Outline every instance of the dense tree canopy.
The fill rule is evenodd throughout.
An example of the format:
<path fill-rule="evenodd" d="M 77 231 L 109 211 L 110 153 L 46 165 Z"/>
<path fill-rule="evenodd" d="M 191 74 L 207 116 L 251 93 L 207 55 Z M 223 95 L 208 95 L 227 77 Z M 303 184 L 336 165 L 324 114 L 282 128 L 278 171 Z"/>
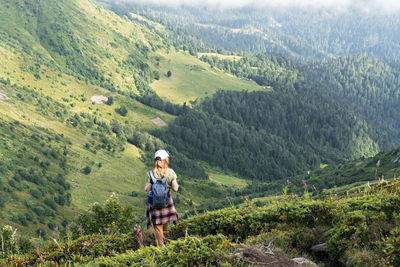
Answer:
<path fill-rule="evenodd" d="M 286 92 L 228 92 L 220 91 L 212 98 L 207 99 L 203 102 L 198 110 L 189 110 L 177 118 L 175 122 L 164 132 L 154 133 L 189 156 L 194 157 L 236 172 L 246 177 L 263 180 L 273 180 L 298 173 L 318 166 L 322 162 L 338 162 L 342 160 L 372 155 L 378 151 L 379 147 L 376 141 L 379 137 L 366 123 L 358 119 L 333 101 L 320 95 L 306 94 L 301 90 L 293 90 Z M 321 99 L 323 99 L 323 110 L 321 110 Z"/>

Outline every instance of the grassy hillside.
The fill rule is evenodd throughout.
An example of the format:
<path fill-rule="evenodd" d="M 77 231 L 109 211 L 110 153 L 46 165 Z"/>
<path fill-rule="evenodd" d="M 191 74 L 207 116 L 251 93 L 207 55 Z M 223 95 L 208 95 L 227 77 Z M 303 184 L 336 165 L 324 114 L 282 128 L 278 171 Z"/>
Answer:
<path fill-rule="evenodd" d="M 172 167 L 177 170 L 182 191 L 175 195 L 178 210 L 183 216 L 207 209 L 210 203 L 213 208 L 227 205 L 226 196 L 238 196 L 234 203 L 243 201 L 245 192 L 266 194 L 265 186 L 280 192 L 280 180 L 271 185 L 249 183 L 229 169 L 227 164 L 208 159 L 209 165 L 199 164 L 197 156 L 189 155 L 187 145 L 172 146 L 151 135 L 161 128 L 150 120 L 160 118 L 170 127 L 175 127 L 176 115 L 142 104 L 139 95 L 157 99 L 152 89 L 165 101 L 181 104 L 185 102 L 194 106 L 197 98 L 199 105 L 219 106 L 213 102 L 225 99 L 207 98 L 220 89 L 235 91 L 247 90 L 247 93 L 234 92 L 240 101 L 242 96 L 255 96 L 249 103 L 258 103 L 262 94 L 274 108 L 268 117 L 269 106 L 264 106 L 266 112 L 255 111 L 239 105 L 243 118 L 237 118 L 238 109 L 230 114 L 215 108 L 214 117 L 219 116 L 233 128 L 241 131 L 230 133 L 239 135 L 246 149 L 258 144 L 248 143 L 255 133 L 261 145 L 273 155 L 289 146 L 277 135 L 285 132 L 281 129 L 272 135 L 262 129 L 267 116 L 270 131 L 275 130 L 284 106 L 290 114 L 297 114 L 291 101 L 303 101 L 302 112 L 313 121 L 318 96 L 313 96 L 312 106 L 298 94 L 287 93 L 287 98 L 269 98 L 277 93 L 248 79 L 240 79 L 206 63 L 186 52 L 176 51 L 164 37 L 166 33 L 164 26 L 132 14 L 128 17 L 120 17 L 88 1 L 6 1 L 0 2 L 0 60 L 4 63 L 0 71 L 0 111 L 3 120 L 0 129 L 6 144 L 14 139 L 9 127 L 16 127 L 18 137 L 26 135 L 22 142 L 14 144 L 15 148 L 11 154 L 5 145 L 0 150 L 1 155 L 10 155 L 9 162 L 1 174 L 4 215 L 1 222 L 20 225 L 31 232 L 61 224 L 72 214 L 76 215 L 94 202 L 102 203 L 112 192 L 116 192 L 122 202 L 130 205 L 142 220 L 144 215 L 144 173 L 150 168 L 152 153 L 160 147 L 167 147 L 172 153 Z M 22 168 L 36 167 L 38 174 L 51 166 L 64 166 L 51 168 L 46 179 L 51 180 L 60 176 L 59 185 L 67 187 L 64 192 L 56 193 L 49 182 L 43 185 L 40 197 L 35 198 L 30 191 L 30 177 L 19 180 L 18 165 Z M 354 136 L 347 130 L 346 135 L 354 146 L 338 149 L 353 149 L 351 157 L 371 154 L 379 148 L 369 136 L 367 125 L 356 123 L 359 130 Z M 296 80 L 301 78 L 293 67 L 282 68 L 272 60 L 268 64 L 274 71 L 270 72 L 272 79 L 294 88 Z M 294 145 L 289 156 L 284 153 L 277 160 L 296 167 L 289 172 L 308 169 L 293 156 L 305 151 Z M 31 195 L 36 199 L 34 204 L 41 205 L 47 213 L 35 212 L 28 215 L 31 205 L 17 201 Z M 322 134 L 327 137 L 320 142 L 329 155 L 333 150 L 327 145 L 338 141 L 337 136 L 329 136 L 329 128 Z M 265 172 L 257 178 L 284 177 L 274 161 L 268 161 L 274 173 L 267 177 Z M 217 131 L 218 144 L 235 144 L 238 138 L 226 139 Z M 317 166 L 322 162 L 314 155 L 308 155 L 307 164 Z M 294 120 L 290 127 L 293 131 L 304 123 L 289 114 Z M 179 106 L 181 119 L 195 113 Z M 96 103 L 96 96 L 108 97 L 108 104 Z M 44 146 L 37 146 L 33 137 L 37 131 Z M 334 126 L 340 121 L 337 114 L 328 118 Z M 223 150 L 209 150 L 208 155 L 220 155 Z M 247 163 L 245 176 L 255 176 Z M 267 135 L 274 147 L 264 144 Z M 345 112 L 332 104 L 331 110 Z M 353 117 L 346 125 L 359 121 Z M 218 120 L 214 130 L 224 124 Z M 183 135 L 191 139 L 190 131 L 186 131 Z M 301 138 L 307 139 L 309 128 Z M 256 117 L 257 123 L 245 116 Z M 39 191 L 40 183 L 32 187 Z M 259 167 L 263 161 L 257 156 Z M 320 149 L 310 145 L 312 151 Z M 213 166 L 219 164 L 223 170 Z M 62 198 L 71 200 L 63 203 Z M 242 129 L 248 135 L 241 135 Z"/>
<path fill-rule="evenodd" d="M 370 158 L 358 160 L 337 166 L 328 166 L 323 169 L 311 172 L 310 175 L 309 182 L 321 190 L 323 188 L 332 188 L 323 192 L 326 195 L 331 193 L 343 195 L 361 190 L 362 191 L 367 187 L 378 183 L 384 180 L 390 181 L 399 176 L 400 174 L 400 149 L 396 149 L 385 152 L 382 152 Z"/>
<path fill-rule="evenodd" d="M 187 53 L 173 51 L 161 57 L 160 64 L 161 79 L 154 81 L 151 85 L 158 95 L 174 103 L 182 104 L 186 102 L 188 103 L 197 99 L 206 97 L 211 95 L 220 89 L 225 90 L 232 90 L 239 91 L 243 90 L 254 91 L 269 91 L 264 87 L 260 86 L 253 81 L 249 81 L 241 80 L 216 68 L 212 68 L 207 64 L 192 56 Z M 171 71 L 171 77 L 167 76 L 167 71 Z"/>
<path fill-rule="evenodd" d="M 84 221 L 83 229 L 71 228 L 61 228 L 54 232 L 54 239 L 49 241 L 39 240 L 36 249 L 29 249 L 29 243 L 19 247 L 9 236 L 14 228 L 2 227 L 2 236 L 6 235 L 5 243 L 12 249 L 19 248 L 20 253 L 10 253 L 10 249 L 6 249 L 6 256 L 0 263 L 16 265 L 24 263 L 33 264 L 63 265 L 92 266 L 160 265 L 167 266 L 232 266 L 265 265 L 272 262 L 286 266 L 297 266 L 291 258 L 298 257 L 305 257 L 325 266 L 397 266 L 400 262 L 398 241 L 399 243 L 399 180 L 395 179 L 392 183 L 381 182 L 367 191 L 339 198 L 332 196 L 324 200 L 285 194 L 269 199 L 265 204 L 258 206 L 248 200 L 245 205 L 238 207 L 233 205 L 224 209 L 193 216 L 182 221 L 168 232 L 166 247 L 155 247 L 152 233 L 144 229 L 137 223 L 134 230 L 124 228 L 131 223 L 120 216 L 123 212 L 130 213 L 121 207 L 117 198 L 111 197 L 104 206 L 96 206 L 85 218 L 98 226 L 93 225 L 88 221 Z M 88 225 L 100 230 L 93 233 Z M 99 218 L 100 213 L 106 216 L 106 220 Z M 23 237 L 17 235 L 18 240 L 22 241 Z"/>
<path fill-rule="evenodd" d="M 40 228 L 44 230 L 71 218 L 94 202 L 103 202 L 113 191 L 118 194 L 122 202 L 131 205 L 140 217 L 144 215 L 144 174 L 149 168 L 147 159 L 161 143 L 146 133 L 159 127 L 150 120 L 158 117 L 168 124 L 174 120 L 174 116 L 136 101 L 134 97 L 145 89 L 147 82 L 152 80 L 158 67 L 156 58 L 167 57 L 171 65 L 182 65 L 182 58 L 199 65 L 204 64 L 194 57 L 182 53 L 176 60 L 166 52 L 170 44 L 154 32 L 142 25 L 120 17 L 87 1 L 1 1 L 0 6 L 0 59 L 3 64 L 0 70 L 0 110 L 2 121 L 0 127 L 4 144 L 0 149 L 2 156 L 10 158 L 1 170 L 2 222 L 18 225 L 32 234 Z M 46 168 L 50 168 L 49 177 L 61 175 L 68 187 L 63 194 L 70 196 L 68 205 L 52 205 L 54 209 L 42 218 L 36 212 L 32 218 L 28 206 L 19 200 L 30 195 L 31 181 L 17 178 L 18 166 L 38 168 L 43 173 L 42 161 L 49 164 Z M 205 200 L 198 188 L 215 187 L 213 182 L 204 181 L 199 183 L 179 174 L 180 182 L 188 191 L 176 194 L 177 207 L 183 214 L 192 209 L 194 205 L 201 205 Z M 47 184 L 42 187 L 42 196 L 34 200 L 34 204 L 48 208 L 44 202 L 46 197 L 54 200 L 60 196 Z M 114 99 L 110 105 L 95 103 L 94 96 L 104 96 Z M 224 198 L 225 187 L 217 187 L 208 198 Z M 239 80 L 220 73 L 216 79 L 229 80 L 231 85 L 242 84 Z M 172 166 L 187 162 L 186 157 L 173 154 Z M 35 145 L 33 137 L 37 131 L 40 139 L 47 140 L 43 147 Z M 119 131 L 117 127 L 126 127 L 135 133 L 135 138 Z M 58 147 L 60 158 L 55 158 L 47 152 L 41 150 L 50 151 Z M 206 173 L 213 177 L 219 174 L 210 167 Z M 129 111 L 123 117 L 119 111 L 122 105 Z M 14 137 L 9 128 L 14 127 L 18 133 Z M 60 160 L 66 170 L 53 167 L 61 165 Z M 18 138 L 23 141 L 16 144 L 13 138 Z M 37 155 L 41 155 L 37 161 L 30 160 Z M 14 147 L 12 153 L 8 150 L 12 143 Z M 185 101 L 195 96 L 190 94 Z M 184 92 L 179 86 L 176 91 Z M 28 219 L 26 224 L 23 215 Z M 60 136 L 61 140 L 55 141 Z"/>
<path fill-rule="evenodd" d="M 315 198 L 328 198 L 334 196 L 346 196 L 357 193 L 369 191 L 373 187 L 379 184 L 392 181 L 400 176 L 400 148 L 384 152 L 382 152 L 372 157 L 348 161 L 342 164 L 323 165 L 322 167 L 303 174 L 285 178 L 274 182 L 264 183 L 258 181 L 254 181 L 246 187 L 237 192 L 237 197 L 232 199 L 232 201 L 238 201 L 235 199 L 243 196 L 247 196 L 255 201 L 262 203 L 270 198 L 269 196 L 281 192 L 286 189 L 288 193 L 304 194 L 305 183 L 311 196 Z"/>
<path fill-rule="evenodd" d="M 79 79 L 101 85 L 112 90 L 116 89 L 134 91 L 139 90 L 135 84 L 135 80 L 140 76 L 145 79 L 151 79 L 149 52 L 164 46 L 162 40 L 155 34 L 141 25 L 125 20 L 102 8 L 95 6 L 91 1 L 65 1 L 61 2 L 47 1 L 3 1 L 0 6 L 1 29 L 3 40 L 14 48 L 14 52 L 23 52 L 24 56 L 18 55 L 28 69 L 33 65 L 36 74 L 35 78 L 39 79 L 46 76 L 46 69 L 69 74 Z M 21 82 L 22 77 L 12 77 L 12 82 Z M 9 59 L 15 63 L 14 58 Z M 32 62 L 27 62 L 30 58 Z"/>

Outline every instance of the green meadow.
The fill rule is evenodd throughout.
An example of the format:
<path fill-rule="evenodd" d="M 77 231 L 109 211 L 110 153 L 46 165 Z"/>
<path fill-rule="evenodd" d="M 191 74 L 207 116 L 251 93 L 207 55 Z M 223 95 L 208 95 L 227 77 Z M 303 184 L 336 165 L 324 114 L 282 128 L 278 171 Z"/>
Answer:
<path fill-rule="evenodd" d="M 243 57 L 242 56 L 232 55 L 226 55 L 215 53 L 197 53 L 199 59 L 200 58 L 202 57 L 200 56 L 204 56 L 217 57 L 222 60 L 227 59 L 235 61 L 239 60 Z"/>
<path fill-rule="evenodd" d="M 248 185 L 248 180 L 243 179 L 238 177 L 235 177 L 234 174 L 226 174 L 221 171 L 219 171 L 215 169 L 206 169 L 207 174 L 209 175 L 210 181 L 214 182 L 219 185 L 226 185 L 238 188 L 243 188 Z"/>
<path fill-rule="evenodd" d="M 181 104 L 185 102 L 188 104 L 192 101 L 210 96 L 219 89 L 240 91 L 244 90 L 251 91 L 267 90 L 253 81 L 245 81 L 240 79 L 221 70 L 215 68 L 211 68 L 207 63 L 201 61 L 197 58 L 185 52 L 179 52 L 171 49 L 170 52 L 160 55 L 160 71 L 161 75 L 160 79 L 152 82 L 151 87 L 162 97 L 174 103 Z M 167 77 L 167 71 L 171 71 L 171 76 Z"/>

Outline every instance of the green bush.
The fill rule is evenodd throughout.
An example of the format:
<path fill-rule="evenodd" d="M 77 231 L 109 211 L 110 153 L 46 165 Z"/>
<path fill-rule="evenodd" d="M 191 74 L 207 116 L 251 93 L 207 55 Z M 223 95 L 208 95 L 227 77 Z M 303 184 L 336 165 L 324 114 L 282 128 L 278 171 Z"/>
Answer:
<path fill-rule="evenodd" d="M 268 231 L 273 228 L 288 224 L 295 227 L 306 224 L 308 227 L 320 225 L 329 225 L 335 216 L 335 212 L 333 204 L 320 201 L 314 201 L 304 202 L 295 201 L 291 202 L 284 202 L 276 205 L 272 205 L 253 209 L 247 209 L 227 208 L 216 211 L 209 212 L 196 216 L 190 218 L 171 229 L 170 234 L 174 238 L 184 236 L 186 230 L 191 234 L 205 236 L 209 234 L 216 234 L 220 233 L 227 236 L 231 235 L 234 240 L 238 239 L 242 240 L 246 238 L 250 235 L 256 235 L 263 231 Z"/>
<path fill-rule="evenodd" d="M 30 192 L 30 193 L 34 198 L 38 199 L 42 198 L 42 196 L 41 192 L 35 189 L 31 189 Z"/>
<path fill-rule="evenodd" d="M 109 96 L 107 100 L 106 104 L 110 106 L 114 103 L 114 100 L 113 96 Z"/>
<path fill-rule="evenodd" d="M 220 233 L 235 240 L 243 240 L 250 236 L 257 235 L 264 232 L 276 231 L 293 232 L 289 237 L 291 241 L 286 246 L 298 252 L 309 253 L 312 245 L 327 242 L 327 251 L 332 261 L 345 263 L 351 260 L 355 266 L 369 257 L 369 253 L 359 253 L 357 258 L 350 258 L 349 251 L 372 251 L 377 258 L 383 251 L 376 248 L 382 241 L 382 234 L 391 230 L 399 221 L 397 213 L 400 202 L 399 188 L 388 187 L 387 191 L 378 192 L 372 195 L 353 196 L 341 199 L 316 200 L 302 201 L 298 199 L 286 201 L 277 201 L 266 206 L 255 208 L 227 208 L 191 217 L 172 228 L 168 235 L 172 238 L 178 238 L 184 236 L 186 232 L 192 235 L 206 236 Z M 396 263 L 398 252 L 396 245 L 396 232 L 394 231 L 391 238 L 384 239 L 388 244 L 386 248 L 388 258 Z"/>
<path fill-rule="evenodd" d="M 8 196 L 4 194 L 0 194 L 0 208 L 3 208 L 7 202 L 8 200 Z"/>
<path fill-rule="evenodd" d="M 49 198 L 45 198 L 44 201 L 45 204 L 52 209 L 56 211 L 57 209 L 57 205 L 55 201 L 53 200 L 55 199 Z"/>
<path fill-rule="evenodd" d="M 40 252 L 40 256 L 38 255 L 37 250 L 32 251 L 31 249 L 26 255 L 22 255 L 16 258 L 9 258 L 9 263 L 19 266 L 27 263 L 30 265 L 34 265 L 46 262 L 47 264 L 54 263 L 53 266 L 57 263 L 66 263 L 70 260 L 75 262 L 86 261 L 91 261 L 98 257 L 115 255 L 115 253 L 125 253 L 127 249 L 137 249 L 139 246 L 133 235 L 121 234 L 108 234 L 104 235 L 98 234 L 88 235 L 82 236 L 75 240 L 61 240 L 58 235 L 41 248 L 36 245 Z M 32 248 L 33 245 L 24 244 L 24 247 L 28 248 Z"/>
<path fill-rule="evenodd" d="M 116 111 L 122 116 L 126 116 L 128 112 L 128 108 L 127 110 L 126 106 L 120 106 L 120 108 Z"/>
<path fill-rule="evenodd" d="M 18 248 L 17 243 L 18 245 L 17 239 L 17 237 L 16 232 L 18 231 L 11 226 L 7 225 L 1 228 L 0 229 L 0 234 L 1 238 L 0 238 L 2 243 L 0 247 L 0 257 L 6 257 L 13 254 L 17 252 Z"/>
<path fill-rule="evenodd" d="M 92 170 L 90 166 L 86 166 L 83 170 L 83 173 L 86 175 L 90 174 Z"/>
<path fill-rule="evenodd" d="M 331 236 L 327 244 L 327 248 L 330 255 L 334 260 L 340 260 L 345 262 L 345 254 L 354 244 L 368 243 L 369 237 L 367 226 L 366 217 L 361 211 L 357 210 L 348 213 L 345 217 L 343 221 L 339 222 L 329 233 Z"/>
<path fill-rule="evenodd" d="M 395 227 L 397 228 L 392 229 L 389 236 L 386 237 L 383 241 L 383 252 L 389 263 L 393 266 L 400 266 L 400 227 Z"/>
<path fill-rule="evenodd" d="M 168 246 L 160 248 L 161 247 L 143 247 L 134 252 L 130 252 L 112 257 L 102 257 L 84 266 L 170 266 L 232 266 L 234 263 L 234 259 L 229 257 L 229 255 L 233 250 L 234 246 L 229 242 L 225 236 L 221 235 L 211 235 L 202 239 L 200 238 L 190 236 L 171 242 Z"/>
<path fill-rule="evenodd" d="M 85 234 L 114 232 L 112 233 L 127 233 L 131 232 L 136 224 L 139 223 L 137 216 L 135 215 L 131 206 L 123 207 L 120 203 L 119 199 L 113 194 L 105 203 L 104 207 L 97 203 L 92 204 L 88 212 L 80 215 L 78 219 L 78 225 L 80 225 L 82 230 Z M 80 234 L 76 231 L 79 229 L 75 229 L 75 236 Z"/>
<path fill-rule="evenodd" d="M 371 250 L 361 249 L 363 250 L 351 250 L 346 252 L 347 259 L 346 264 L 346 266 L 356 267 L 375 266 L 379 266 L 376 257 L 377 255 Z"/>

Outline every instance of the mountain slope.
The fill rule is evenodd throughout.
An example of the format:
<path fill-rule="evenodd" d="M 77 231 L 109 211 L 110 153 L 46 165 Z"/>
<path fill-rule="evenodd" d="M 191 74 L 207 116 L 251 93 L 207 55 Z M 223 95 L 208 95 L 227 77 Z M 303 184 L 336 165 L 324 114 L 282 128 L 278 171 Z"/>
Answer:
<path fill-rule="evenodd" d="M 362 56 L 347 56 L 331 60 L 320 62 L 307 66 L 308 73 L 312 74 L 308 78 L 317 82 L 325 91 L 329 92 L 336 97 L 339 101 L 353 110 L 357 115 L 376 127 L 384 130 L 390 139 L 391 144 L 384 146 L 384 149 L 389 149 L 400 145 L 400 139 L 398 126 L 400 122 L 397 115 L 400 111 L 398 104 L 400 100 L 400 72 L 398 68 L 392 66 L 381 60 L 374 58 Z"/>
<path fill-rule="evenodd" d="M 400 37 L 399 33 L 400 17 L 394 10 L 386 12 L 379 8 L 371 8 L 371 2 L 360 8 L 358 3 L 349 3 L 350 7 L 354 4 L 355 8 L 339 8 L 344 3 L 339 3 L 337 8 L 316 4 L 317 8 L 308 8 L 308 5 L 275 5 L 266 3 L 260 6 L 246 6 L 242 8 L 229 8 L 221 9 L 214 5 L 204 8 L 193 3 L 186 5 L 170 5 L 163 3 L 144 4 L 138 1 L 126 2 L 118 2 L 107 0 L 98 0 L 122 16 L 130 12 L 139 13 L 149 19 L 165 25 L 170 32 L 170 37 L 175 46 L 193 53 L 200 52 L 219 52 L 244 51 L 254 53 L 277 53 L 292 57 L 304 59 L 326 58 L 338 56 L 363 54 L 390 62 L 398 62 L 399 58 L 398 52 Z"/>
<path fill-rule="evenodd" d="M 59 2 L 58 1 L 1 1 L 0 6 L 0 60 L 2 64 L 0 71 L 0 104 L 2 141 L 9 144 L 0 147 L 0 153 L 9 159 L 6 165 L 1 167 L 0 177 L 2 182 L 0 189 L 2 208 L 1 224 L 23 224 L 22 229 L 34 235 L 36 230 L 50 228 L 72 218 L 94 202 L 103 202 L 112 192 L 116 192 L 124 203 L 131 205 L 138 214 L 143 214 L 144 184 L 144 174 L 151 166 L 151 156 L 155 148 L 167 146 L 145 132 L 158 127 L 150 120 L 159 118 L 168 124 L 174 119 L 173 115 L 142 104 L 139 95 L 151 91 L 148 85 L 157 70 L 157 58 L 168 51 L 159 52 L 158 49 L 169 49 L 168 41 L 144 26 L 122 19 L 113 13 L 96 6 L 92 2 L 71 0 Z M 192 207 L 192 203 L 201 203 L 205 201 L 197 188 L 214 187 L 213 183 L 206 181 L 199 185 L 190 180 L 191 175 L 203 179 L 208 176 L 196 162 L 192 162 L 172 148 L 173 156 L 172 165 L 179 173 L 180 182 L 191 190 L 176 195 L 177 206 L 183 213 Z M 66 187 L 62 195 L 70 200 L 60 206 L 56 200 L 61 196 L 51 188 L 51 182 L 41 186 L 42 190 L 28 207 L 19 199 L 32 196 L 29 187 L 38 190 L 30 178 L 19 178 L 16 167 L 29 170 L 30 166 L 41 173 L 49 167 L 48 178 L 56 181 L 61 174 Z M 51 212 L 31 215 L 29 209 L 35 205 Z M 26 136 L 16 144 L 10 126 L 16 127 L 16 137 Z M 210 198 L 221 195 L 228 189 L 222 186 L 212 192 L 219 192 Z M 45 147 L 37 146 L 33 138 L 38 131 L 40 141 Z M 101 95 L 110 101 L 108 105 L 97 102 Z M 7 149 L 12 143 L 16 145 L 12 153 Z M 215 176 L 213 168 L 208 168 L 209 176 Z M 121 115 L 121 107 L 126 108 L 127 114 Z M 23 217 L 29 212 L 27 226 Z M 232 83 L 241 82 L 234 76 Z M 46 198 L 57 202 L 47 201 L 51 207 L 45 203 Z M 65 169 L 60 169 L 61 160 Z M 38 162 L 31 160 L 37 156 Z M 51 150 L 57 150 L 53 156 Z M 194 58 L 195 62 L 203 63 Z M 55 141 L 60 136 L 61 140 Z"/>
<path fill-rule="evenodd" d="M 139 90 L 133 82 L 140 77 L 146 80 L 151 80 L 150 61 L 148 57 L 151 50 L 162 47 L 162 43 L 159 37 L 140 25 L 124 20 L 101 8 L 94 5 L 89 1 L 65 1 L 61 2 L 47 1 L 34 1 L 3 1 L 0 7 L 0 17 L 2 21 L 0 28 L 6 38 L 19 43 L 17 47 L 35 58 L 35 64 L 45 65 L 55 71 L 60 71 L 113 90 L 117 89 L 133 91 Z"/>
<path fill-rule="evenodd" d="M 335 163 L 349 159 L 371 156 L 379 151 L 379 146 L 374 138 L 373 129 L 336 103 L 322 95 L 318 95 L 313 92 L 307 93 L 300 89 L 283 92 L 228 92 L 220 91 L 211 98 L 207 99 L 200 104 L 199 110 L 189 111 L 181 115 L 165 130 L 159 130 L 156 135 L 168 143 L 172 144 L 192 158 L 204 160 L 211 164 L 216 164 L 227 170 L 232 170 L 248 178 L 256 180 L 273 181 L 318 167 L 323 162 Z M 319 105 L 323 105 L 324 113 L 319 109 Z"/>
<path fill-rule="evenodd" d="M 334 99 L 320 91 L 310 90 L 301 69 L 290 60 L 277 55 L 260 56 L 258 60 L 267 63 L 254 66 L 247 56 L 242 56 L 236 77 L 217 64 L 209 65 L 190 53 L 174 50 L 164 26 L 147 20 L 136 13 L 123 18 L 88 1 L 6 1 L 0 2 L 0 56 L 3 66 L 0 70 L 0 111 L 5 119 L 0 129 L 6 141 L 13 138 L 9 131 L 10 125 L 19 124 L 19 135 L 34 136 L 35 132 L 49 131 L 39 135 L 43 140 L 50 139 L 44 150 L 36 145 L 18 145 L 11 155 L 12 163 L 22 168 L 26 161 L 44 172 L 46 166 L 33 163 L 27 159 L 43 154 L 38 160 L 49 161 L 49 166 L 66 165 L 65 170 L 55 167 L 49 181 L 61 174 L 65 183 L 71 186 L 62 194 L 52 193 L 51 185 L 35 203 L 42 204 L 50 197 L 57 205 L 50 208 L 55 212 L 40 220 L 38 213 L 28 226 L 37 229 L 63 222 L 62 214 L 72 214 L 87 208 L 91 203 L 104 201 L 113 191 L 120 195 L 123 202 L 131 205 L 143 217 L 144 182 L 143 175 L 152 165 L 152 154 L 156 148 L 164 147 L 172 151 L 172 167 L 178 171 L 183 190 L 175 195 L 178 208 L 184 214 L 203 204 L 222 200 L 239 189 L 221 185 L 220 166 L 227 175 L 222 180 L 235 176 L 243 188 L 243 177 L 267 181 L 279 181 L 286 176 L 304 172 L 323 163 L 335 164 L 341 160 L 373 155 L 380 150 L 380 131 Z M 26 185 L 30 180 L 18 179 L 18 172 L 8 168 L 1 172 L 2 184 L 1 190 L 8 196 L 2 200 L 6 213 L 16 208 L 16 216 L 5 216 L 4 221 L 18 223 L 20 214 L 27 214 L 29 207 L 17 201 L 19 187 L 22 191 L 19 197 L 32 195 Z M 51 156 L 52 149 L 64 152 L 55 139 L 63 134 L 67 155 Z M 71 195 L 71 205 L 64 208 L 60 199 Z M 168 125 L 162 129 L 153 122 L 153 118 Z M 248 76 L 249 70 L 260 71 L 258 75 Z M 0 153 L 7 156 L 7 148 L 0 146 Z M 18 158 L 26 146 L 26 158 Z M 96 102 L 105 96 L 108 104 Z M 190 102 L 182 106 L 167 102 L 181 103 Z"/>

